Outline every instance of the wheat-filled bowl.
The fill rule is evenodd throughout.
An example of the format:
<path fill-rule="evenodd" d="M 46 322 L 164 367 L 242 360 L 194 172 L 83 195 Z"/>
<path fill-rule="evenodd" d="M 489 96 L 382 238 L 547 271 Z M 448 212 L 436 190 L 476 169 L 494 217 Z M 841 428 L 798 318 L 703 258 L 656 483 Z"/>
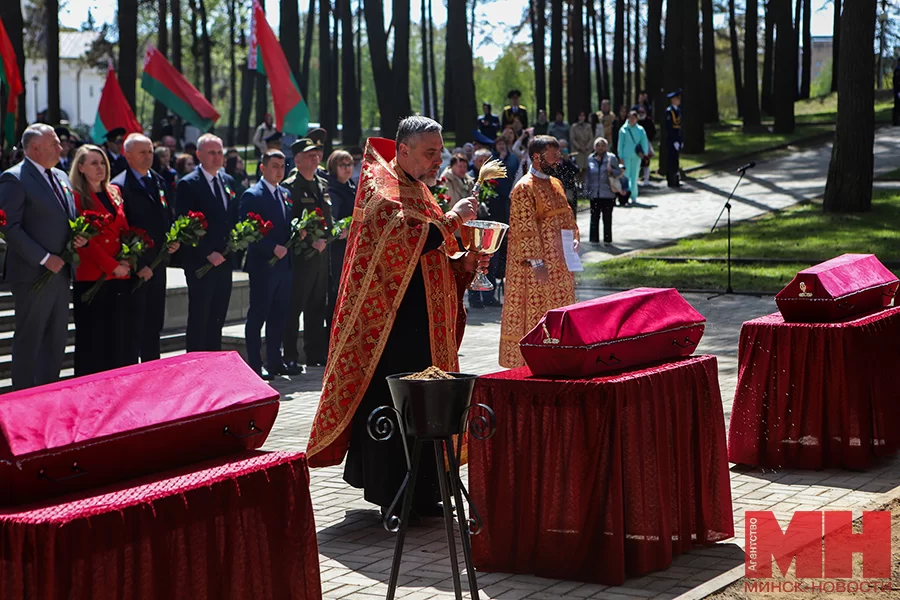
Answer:
<path fill-rule="evenodd" d="M 394 405 L 402 416 L 407 435 L 423 438 L 435 438 L 446 437 L 460 433 L 461 421 L 463 414 L 470 404 L 476 375 L 459 373 L 447 373 L 454 379 L 420 380 L 401 379 L 413 373 L 402 373 L 387 377 Z"/>

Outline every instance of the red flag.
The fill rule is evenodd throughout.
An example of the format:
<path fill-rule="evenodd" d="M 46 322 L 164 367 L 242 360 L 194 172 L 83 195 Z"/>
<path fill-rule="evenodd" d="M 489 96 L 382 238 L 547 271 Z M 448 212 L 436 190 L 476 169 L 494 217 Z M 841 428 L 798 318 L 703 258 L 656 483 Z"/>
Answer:
<path fill-rule="evenodd" d="M 146 52 L 141 84 L 148 93 L 185 121 L 194 125 L 203 131 L 209 131 L 220 117 L 211 103 L 153 46 L 149 46 Z"/>
<path fill-rule="evenodd" d="M 15 143 L 15 122 L 18 96 L 23 93 L 24 89 L 14 49 L 3 24 L 0 19 L 0 84 L 6 84 L 8 88 L 7 92 L 8 96 L 5 113 L 4 126 L 5 136 L 11 145 Z"/>
<path fill-rule="evenodd" d="M 91 137 L 96 144 L 104 143 L 107 132 L 119 127 L 124 128 L 127 134 L 134 133 L 143 133 L 143 129 L 136 119 L 131 107 L 128 103 L 118 82 L 112 63 L 110 62 L 108 68 L 108 73 L 99 104 L 94 126 L 91 131 Z"/>

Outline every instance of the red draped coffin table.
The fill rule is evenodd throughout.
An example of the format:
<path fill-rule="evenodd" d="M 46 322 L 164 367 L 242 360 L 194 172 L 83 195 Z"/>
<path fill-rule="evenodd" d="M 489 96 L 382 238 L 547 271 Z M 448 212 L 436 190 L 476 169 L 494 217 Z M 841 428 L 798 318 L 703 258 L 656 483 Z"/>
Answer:
<path fill-rule="evenodd" d="M 900 441 L 900 396 L 895 378 L 900 361 L 900 307 L 885 310 L 835 323 L 785 323 L 779 312 L 744 323 L 740 335 L 738 381 L 729 429 L 729 458 L 732 462 L 769 467 L 814 468 L 838 467 L 860 469 L 868 468 L 875 458 L 895 451 Z"/>
<path fill-rule="evenodd" d="M 58 502 L 0 510 L 0 599 L 130 600 L 321 599 L 317 544 L 305 454 L 254 453 L 136 480 L 113 487 L 61 498 Z"/>
<path fill-rule="evenodd" d="M 475 565 L 482 570 L 519 573 L 616 585 L 631 577 L 667 567 L 674 557 L 695 545 L 733 537 L 733 519 L 723 416 L 715 356 L 699 356 L 591 379 L 567 380 L 535 378 L 527 367 L 478 378 L 472 401 L 490 406 L 497 416 L 497 433 L 487 441 L 472 440 L 468 446 L 470 491 L 483 520 L 483 531 L 472 538 Z"/>

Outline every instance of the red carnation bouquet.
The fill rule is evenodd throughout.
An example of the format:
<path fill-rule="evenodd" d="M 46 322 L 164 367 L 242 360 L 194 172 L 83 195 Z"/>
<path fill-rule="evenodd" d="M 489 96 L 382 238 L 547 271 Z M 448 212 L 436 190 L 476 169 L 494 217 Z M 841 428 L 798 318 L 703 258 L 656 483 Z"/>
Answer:
<path fill-rule="evenodd" d="M 5 212 L 1 208 L 0 211 L 0 227 L 3 227 L 7 225 L 7 217 Z M 5 239 L 5 233 L 1 231 L 0 232 L 0 239 Z"/>
<path fill-rule="evenodd" d="M 130 265 L 131 269 L 135 269 L 138 259 L 148 250 L 154 247 L 154 242 L 144 229 L 134 227 L 122 231 L 120 237 L 121 248 L 115 258 L 119 262 L 126 262 Z M 93 300 L 106 280 L 107 276 L 104 272 L 90 289 L 81 296 L 81 300 L 89 305 Z"/>
<path fill-rule="evenodd" d="M 302 257 L 307 259 L 316 256 L 320 252 L 312 246 L 317 241 L 326 237 L 326 231 L 327 227 L 323 212 L 319 207 L 312 212 L 304 210 L 300 217 L 301 225 L 306 232 L 302 240 L 295 246 L 295 252 L 302 255 Z"/>
<path fill-rule="evenodd" d="M 77 251 L 74 246 L 75 238 L 79 236 L 89 240 L 98 234 L 114 221 L 114 217 L 107 212 L 93 211 L 88 210 L 69 222 L 70 229 L 69 238 L 60 257 L 66 263 L 76 267 L 80 261 Z M 56 273 L 47 269 L 36 282 L 33 287 L 33 291 L 39 291 L 44 288 Z"/>
<path fill-rule="evenodd" d="M 266 221 L 259 215 L 255 213 L 248 213 L 247 218 L 237 223 L 231 232 L 227 245 L 222 254 L 223 258 L 233 252 L 246 250 L 251 243 L 261 240 L 272 230 L 273 226 L 271 221 Z M 214 266 L 210 263 L 196 270 L 196 277 L 201 278 L 207 274 Z"/>
<path fill-rule="evenodd" d="M 304 210 L 302 217 L 292 219 L 290 226 L 291 233 L 288 240 L 285 244 L 286 249 L 289 251 L 296 248 L 301 241 L 307 236 L 307 228 L 308 213 Z M 276 255 L 269 259 L 269 265 L 274 267 L 280 259 Z"/>
<path fill-rule="evenodd" d="M 497 180 L 487 180 L 483 182 L 483 183 L 479 191 L 479 196 L 478 201 L 482 203 L 493 198 L 497 196 L 498 194 L 496 190 L 497 184 Z"/>
<path fill-rule="evenodd" d="M 449 189 L 444 178 L 441 178 L 434 187 L 429 188 L 439 206 L 444 213 L 448 212 L 452 207 L 450 203 Z"/>
<path fill-rule="evenodd" d="M 178 217 L 166 235 L 166 248 L 161 250 L 149 265 L 150 270 L 154 270 L 162 264 L 168 265 L 171 255 L 168 251 L 168 246 L 174 243 L 196 247 L 203 236 L 207 234 L 208 222 L 203 212 L 190 211 L 185 215 Z M 132 291 L 133 292 L 144 284 L 145 280 L 139 279 Z"/>

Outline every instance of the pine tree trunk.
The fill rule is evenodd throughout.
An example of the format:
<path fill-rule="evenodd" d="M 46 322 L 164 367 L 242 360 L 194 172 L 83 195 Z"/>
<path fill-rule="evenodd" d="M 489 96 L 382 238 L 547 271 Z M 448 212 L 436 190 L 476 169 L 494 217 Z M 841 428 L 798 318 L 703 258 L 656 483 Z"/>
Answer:
<path fill-rule="evenodd" d="M 793 12 L 793 46 L 796 54 L 795 59 L 798 70 L 802 69 L 802 57 L 800 56 L 801 42 L 802 18 L 802 0 L 795 0 L 795 8 Z M 795 95 L 795 99 L 800 99 L 799 76 L 798 79 L 798 87 Z"/>
<path fill-rule="evenodd" d="M 551 38 L 549 84 L 549 112 L 548 117 L 552 121 L 558 111 L 563 111 L 563 63 L 562 53 L 563 35 L 562 16 L 563 4 L 562 0 L 551 0 Z"/>
<path fill-rule="evenodd" d="M 653 105 L 654 112 L 653 116 L 656 123 L 662 124 L 666 105 L 666 100 L 663 87 L 663 53 L 662 48 L 661 25 L 663 0 L 648 0 L 646 77 L 646 88 Z"/>
<path fill-rule="evenodd" d="M 430 77 L 430 70 L 428 64 L 428 42 L 427 11 L 426 0 L 421 0 L 420 12 L 421 16 L 420 25 L 421 53 L 422 85 L 422 104 L 421 111 L 424 116 L 433 117 L 431 109 L 430 86 L 429 75 Z"/>
<path fill-rule="evenodd" d="M 264 74 L 260 73 L 259 71 L 255 71 L 254 77 L 256 90 L 255 91 L 255 108 L 256 116 L 254 124 L 259 124 L 263 122 L 265 116 L 268 112 L 268 98 L 267 79 Z M 262 3 L 264 11 L 265 9 L 265 3 Z M 309 29 L 308 34 L 312 31 Z M 311 0 L 313 3 L 315 0 Z"/>
<path fill-rule="evenodd" d="M 338 105 L 342 106 L 343 102 L 340 96 L 341 67 L 341 63 L 339 43 L 339 32 L 340 28 L 335 5 L 332 9 L 332 14 L 331 25 L 332 29 L 331 48 L 331 59 L 333 67 L 333 71 L 331 79 L 331 97 L 334 98 L 334 104 L 332 112 L 333 116 L 334 133 L 330 137 L 334 143 L 338 138 L 338 117 L 340 113 Z M 343 140 L 341 136 L 341 144 Z"/>
<path fill-rule="evenodd" d="M 565 60 L 565 72 L 566 94 L 565 113 L 571 122 L 575 120 L 573 113 L 577 111 L 577 83 L 574 73 L 573 48 L 572 15 L 572 2 L 566 2 L 565 7 L 566 9 L 564 26 L 565 34 L 564 38 L 566 51 Z"/>
<path fill-rule="evenodd" d="M 253 85 L 254 79 L 253 74 L 245 62 L 241 70 L 241 102 L 240 113 L 238 119 L 238 128 L 237 143 L 245 145 L 250 143 L 251 135 L 250 117 L 253 104 Z"/>
<path fill-rule="evenodd" d="M 47 122 L 54 127 L 58 125 L 61 119 L 60 99 L 59 30 L 59 0 L 46 0 L 46 36 L 47 46 L 46 50 L 47 62 Z M 134 78 L 131 82 L 131 93 L 129 102 L 134 105 Z M 121 82 L 127 98 L 129 98 L 128 92 L 125 88 L 125 82 Z M 136 72 L 136 67 L 132 67 L 132 72 Z M 24 71 L 20 76 L 24 78 Z"/>
<path fill-rule="evenodd" d="M 713 21 L 713 5 L 712 0 L 702 0 L 703 42 L 703 49 L 702 53 L 703 67 L 702 71 L 704 96 L 706 100 L 704 114 L 704 121 L 708 123 L 717 123 L 719 119 L 719 111 L 717 93 L 716 58 L 715 45 L 715 31 Z"/>
<path fill-rule="evenodd" d="M 181 23 L 182 15 L 181 4 L 182 0 L 170 0 L 171 4 L 172 28 L 172 42 L 171 61 L 174 67 L 180 72 L 182 72 L 182 37 Z"/>
<path fill-rule="evenodd" d="M 644 88 L 641 79 L 641 24 L 640 20 L 641 12 L 641 0 L 634 0 L 635 4 L 634 19 L 634 74 L 634 97 L 636 99 Z"/>
<path fill-rule="evenodd" d="M 204 94 L 207 100 L 212 103 L 214 102 L 213 93 L 212 77 L 211 54 L 211 46 L 208 26 L 206 6 L 206 0 L 198 0 L 200 14 L 202 49 L 203 54 Z"/>
<path fill-rule="evenodd" d="M 876 68 L 877 76 L 877 85 L 878 89 L 884 89 L 884 75 L 883 62 L 886 46 L 886 36 L 887 18 L 877 20 L 879 23 L 879 50 Z M 881 0 L 881 11 L 886 17 L 888 5 L 886 0 Z"/>
<path fill-rule="evenodd" d="M 336 134 L 336 112 L 337 98 L 332 97 L 332 92 L 334 72 L 331 51 L 330 18 L 330 0 L 321 0 L 319 6 L 319 37 L 318 41 L 319 57 L 319 124 L 328 132 L 324 151 L 326 156 L 330 155 L 333 139 Z"/>
<path fill-rule="evenodd" d="M 280 0 L 279 7 L 280 20 L 278 36 L 279 40 L 290 69 L 296 80 L 300 82 L 300 20 L 298 6 L 298 0 Z"/>
<path fill-rule="evenodd" d="M 202 87 L 201 78 L 202 61 L 201 60 L 202 55 L 199 38 L 197 34 L 198 18 L 199 11 L 196 0 L 188 0 L 190 12 L 190 22 L 191 42 L 190 53 L 193 59 L 193 85 L 196 87 Z"/>
<path fill-rule="evenodd" d="M 600 39 L 601 49 L 601 64 L 603 76 L 603 96 L 600 100 L 609 99 L 611 91 L 611 80 L 609 70 L 609 64 L 607 48 L 607 24 L 605 8 L 606 0 L 600 0 L 600 11 L 601 35 Z M 614 106 L 611 110 L 617 110 Z"/>
<path fill-rule="evenodd" d="M 136 107 L 135 101 L 137 70 L 137 51 L 138 37 L 137 33 L 138 5 L 137 0 L 119 0 L 118 7 L 119 51 L 119 58 L 117 66 L 117 76 L 124 95 L 133 111 Z M 58 42 L 58 27 L 55 36 L 52 30 L 48 29 L 48 54 L 52 49 L 52 44 L 56 44 L 56 57 L 59 53 Z M 51 90 L 49 95 L 56 98 L 55 102 L 58 111 L 59 84 L 58 79 L 58 60 L 50 61 L 51 65 L 55 62 L 55 67 L 50 66 L 57 71 L 55 95 Z M 55 15 L 59 10 L 52 10 L 48 1 L 48 11 Z M 50 25 L 55 21 L 57 17 L 52 17 Z M 50 1 L 58 7 L 56 0 Z M 51 74 L 50 81 L 54 79 Z"/>
<path fill-rule="evenodd" d="M 615 21 L 613 59 L 613 111 L 618 115 L 619 107 L 624 103 L 625 85 L 624 61 L 625 29 L 625 19 L 624 0 L 615 0 Z"/>
<path fill-rule="evenodd" d="M 428 18 L 429 40 L 430 70 L 431 94 L 433 106 L 432 112 L 434 120 L 439 121 L 437 85 L 436 66 L 434 50 L 434 25 L 432 7 L 433 0 L 428 0 Z"/>
<path fill-rule="evenodd" d="M 743 104 L 742 102 L 743 128 L 745 132 L 752 132 L 759 129 L 761 121 L 759 93 L 758 70 L 758 7 L 757 0 L 747 0 L 747 6 L 745 19 L 744 59 Z"/>
<path fill-rule="evenodd" d="M 452 99 L 451 108 L 454 112 L 453 124 L 457 143 L 470 139 L 472 129 L 477 119 L 472 50 L 467 37 L 467 27 L 466 0 L 448 0 L 447 42 L 448 52 L 448 70 L 452 78 Z"/>
<path fill-rule="evenodd" d="M 360 96 L 356 78 L 356 57 L 354 49 L 354 38 L 352 13 L 349 0 L 337 0 L 336 7 L 341 24 L 341 43 L 342 47 L 341 58 L 341 99 L 343 132 L 342 133 L 342 144 L 346 146 L 359 146 L 362 137 Z"/>
<path fill-rule="evenodd" d="M 575 121 L 580 111 L 590 112 L 590 79 L 587 59 L 584 49 L 584 0 L 573 0 L 572 5 L 571 34 L 572 60 L 574 81 L 573 96 L 570 106 L 571 121 Z"/>
<path fill-rule="evenodd" d="M 394 107 L 398 118 L 404 118 L 411 114 L 409 87 L 409 76 L 410 62 L 409 53 L 411 24 L 410 19 L 410 0 L 393 0 L 392 15 L 394 26 L 394 36 L 392 69 L 393 81 Z"/>
<path fill-rule="evenodd" d="M 229 111 L 228 128 L 226 142 L 229 146 L 233 146 L 236 142 L 237 82 L 236 39 L 236 34 L 238 28 L 236 10 L 235 4 L 236 0 L 227 0 L 228 4 L 229 24 Z"/>
<path fill-rule="evenodd" d="M 845 11 L 841 18 L 840 28 L 843 41 L 840 53 L 841 64 L 853 65 L 853 69 L 842 69 L 838 83 L 838 106 L 835 137 L 827 179 L 823 207 L 826 212 L 860 212 L 871 210 L 874 162 L 874 56 L 872 50 L 874 46 L 874 21 L 876 9 L 876 0 L 855 0 L 852 10 Z"/>
<path fill-rule="evenodd" d="M 665 90 L 670 91 L 684 86 L 684 57 L 682 0 L 666 0 L 665 44 L 663 82 Z M 666 129 L 662 120 L 660 120 L 660 139 L 658 157 L 658 170 L 661 175 L 666 175 L 667 146 L 666 141 Z M 669 103 L 664 102 L 663 111 Z M 681 126 L 684 127 L 684 119 Z"/>
<path fill-rule="evenodd" d="M 742 81 L 740 51 L 736 25 L 735 0 L 729 0 L 728 6 L 729 8 L 729 26 L 730 48 L 734 80 L 737 109 L 739 119 L 743 115 L 743 107 L 744 97 Z"/>
<path fill-rule="evenodd" d="M 313 41 L 315 36 L 314 32 L 315 30 L 316 0 L 309 0 L 305 32 L 303 51 L 303 59 L 298 86 L 304 98 L 308 98 L 310 93 L 309 85 L 310 67 Z"/>
<path fill-rule="evenodd" d="M 163 55 L 168 57 L 169 53 L 168 48 L 167 0 L 158 0 L 158 25 L 157 48 Z M 160 101 L 155 101 L 151 126 L 152 137 L 155 141 L 161 139 L 161 131 L 162 121 L 166 116 L 166 108 Z"/>
<path fill-rule="evenodd" d="M 546 109 L 546 59 L 545 36 L 546 5 L 545 0 L 531 0 L 529 5 L 532 39 L 533 60 L 535 72 L 536 109 Z"/>
<path fill-rule="evenodd" d="M 605 94 L 603 80 L 603 74 L 601 62 L 601 57 L 599 43 L 597 16 L 593 1 L 588 4 L 590 12 L 591 28 L 591 33 L 593 45 L 593 53 L 595 77 L 598 105 L 604 98 Z"/>
<path fill-rule="evenodd" d="M 386 137 L 393 136 L 396 132 L 398 116 L 393 104 L 394 97 L 392 87 L 394 83 L 387 53 L 387 36 L 385 32 L 383 5 L 380 0 L 365 0 L 364 7 L 369 52 L 371 57 L 373 78 L 375 85 L 376 96 L 380 117 L 380 124 L 382 135 Z"/>
<path fill-rule="evenodd" d="M 625 83 L 624 102 L 629 108 L 632 104 L 631 100 L 633 87 L 632 76 L 632 70 L 631 55 L 632 51 L 631 10 L 631 5 L 630 0 L 625 0 L 625 50 L 623 58 L 625 63 L 626 71 Z"/>
<path fill-rule="evenodd" d="M 803 43 L 803 50 L 800 93 L 800 99 L 806 99 L 810 98 L 811 90 L 811 63 L 812 53 L 811 30 L 811 0 L 804 0 L 803 5 L 803 29 L 802 33 Z"/>
<path fill-rule="evenodd" d="M 842 0 L 833 0 L 833 9 L 834 13 L 833 22 L 833 43 L 832 66 L 832 76 L 831 91 L 834 92 L 838 91 L 840 51 L 841 32 Z"/>
<path fill-rule="evenodd" d="M 774 100 L 773 96 L 774 74 L 774 59 L 775 55 L 774 32 L 775 24 L 773 2 L 778 0 L 769 0 L 765 2 L 765 12 L 764 25 L 765 29 L 764 38 L 764 48 L 762 82 L 761 99 L 761 108 L 762 112 L 770 116 L 774 115 Z"/>
<path fill-rule="evenodd" d="M 795 127 L 794 105 L 797 95 L 797 53 L 794 44 L 795 40 L 791 12 L 791 5 L 790 0 L 770 0 L 770 5 L 776 8 L 775 20 L 776 28 L 775 57 L 775 98 L 774 133 L 790 133 L 794 131 Z"/>
<path fill-rule="evenodd" d="M 702 69 L 694 68 L 684 68 L 684 90 L 682 106 L 683 112 L 682 128 L 684 139 L 684 151 L 688 153 L 697 154 L 705 152 L 705 131 L 704 122 L 708 99 L 705 95 L 707 91 L 704 85 Z M 698 0 L 683 0 L 683 25 L 684 59 L 685 65 L 701 65 L 700 17 L 699 4 Z"/>

